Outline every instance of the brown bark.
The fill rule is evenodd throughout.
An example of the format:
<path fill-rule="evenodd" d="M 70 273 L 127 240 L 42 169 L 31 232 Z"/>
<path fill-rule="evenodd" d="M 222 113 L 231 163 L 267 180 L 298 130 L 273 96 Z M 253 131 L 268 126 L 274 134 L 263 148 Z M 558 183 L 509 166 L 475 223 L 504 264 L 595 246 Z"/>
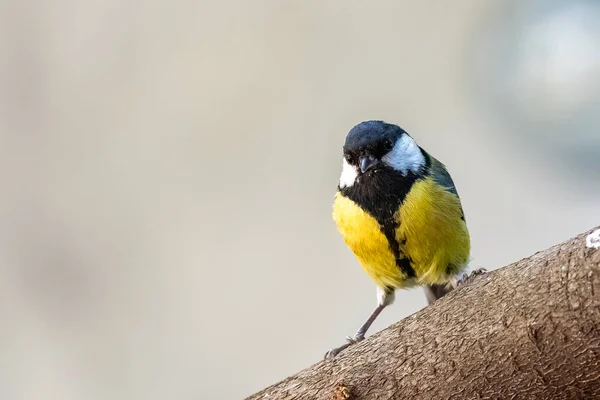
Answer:
<path fill-rule="evenodd" d="M 600 399 L 600 249 L 585 243 L 591 231 L 508 266 L 478 277 L 430 306 L 349 348 L 335 358 L 323 361 L 248 398 L 253 400 L 294 399 L 346 399 Z"/>

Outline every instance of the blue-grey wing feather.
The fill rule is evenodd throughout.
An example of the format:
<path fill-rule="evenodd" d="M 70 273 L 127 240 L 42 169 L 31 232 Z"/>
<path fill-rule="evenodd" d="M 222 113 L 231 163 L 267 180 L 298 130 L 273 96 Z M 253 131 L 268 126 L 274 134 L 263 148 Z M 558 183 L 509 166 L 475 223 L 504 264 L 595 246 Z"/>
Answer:
<path fill-rule="evenodd" d="M 458 196 L 458 192 L 457 191 L 454 183 L 450 175 L 443 164 L 437 160 L 432 157 L 431 164 L 431 174 L 435 181 L 440 185 L 446 188 L 450 192 Z"/>

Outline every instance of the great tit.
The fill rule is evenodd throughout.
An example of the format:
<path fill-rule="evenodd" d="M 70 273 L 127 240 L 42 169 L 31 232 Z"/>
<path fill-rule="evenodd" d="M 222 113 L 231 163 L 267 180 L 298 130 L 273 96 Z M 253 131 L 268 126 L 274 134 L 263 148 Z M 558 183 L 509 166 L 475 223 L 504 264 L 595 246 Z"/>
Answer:
<path fill-rule="evenodd" d="M 348 343 L 327 353 L 326 357 L 335 355 L 350 345 L 363 340 L 368 329 L 384 308 L 394 302 L 396 290 L 420 285 L 425 287 L 428 300 L 431 303 L 449 291 L 457 282 L 456 278 L 466 268 L 470 252 L 470 238 L 459 196 L 454 183 L 444 165 L 421 148 L 410 135 L 398 126 L 381 121 L 365 121 L 352 128 L 347 135 L 343 149 L 342 171 L 333 207 L 333 218 L 345 242 L 355 255 L 365 271 L 377 285 L 377 308 L 351 339 L 347 337 Z"/>

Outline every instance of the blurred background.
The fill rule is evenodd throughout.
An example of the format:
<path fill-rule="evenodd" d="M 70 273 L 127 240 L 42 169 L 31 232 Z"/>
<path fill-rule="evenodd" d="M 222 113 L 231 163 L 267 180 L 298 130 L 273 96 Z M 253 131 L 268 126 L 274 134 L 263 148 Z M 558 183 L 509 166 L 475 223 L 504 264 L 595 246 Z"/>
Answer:
<path fill-rule="evenodd" d="M 447 164 L 459 189 L 472 236 L 472 266 L 493 269 L 520 259 L 600 224 L 600 4 L 595 1 L 454 0 L 400 1 L 146 1 L 94 0 L 14 1 L 0 1 L 0 399 L 239 399 L 320 360 L 327 349 L 340 344 L 375 307 L 375 289 L 339 236 L 331 219 L 331 206 L 341 167 L 341 146 L 348 129 L 364 119 L 381 119 L 401 125 L 426 149 Z M 422 290 L 398 292 L 396 302 L 375 324 L 373 333 L 426 306 Z"/>

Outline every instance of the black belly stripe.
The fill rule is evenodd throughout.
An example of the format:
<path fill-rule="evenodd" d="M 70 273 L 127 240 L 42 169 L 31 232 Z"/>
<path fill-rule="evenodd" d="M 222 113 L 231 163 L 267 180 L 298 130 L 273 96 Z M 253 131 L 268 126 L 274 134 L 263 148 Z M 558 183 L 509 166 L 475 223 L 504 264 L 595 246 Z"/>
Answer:
<path fill-rule="evenodd" d="M 409 258 L 403 256 L 400 252 L 400 245 L 396 237 L 395 233 L 397 228 L 399 224 L 392 220 L 388 220 L 383 224 L 381 226 L 381 230 L 384 234 L 389 244 L 389 246 L 394 255 L 397 267 L 409 278 L 414 278 L 416 274 L 412 266 Z"/>
<path fill-rule="evenodd" d="M 426 157 L 427 164 L 419 176 L 410 171 L 406 176 L 397 171 L 385 168 L 376 172 L 371 172 L 361 175 L 353 185 L 349 187 L 338 188 L 341 194 L 349 198 L 377 220 L 380 226 L 381 231 L 385 236 L 396 261 L 396 265 L 407 278 L 417 277 L 415 271 L 411 264 L 411 260 L 400 252 L 400 244 L 396 237 L 396 233 L 399 223 L 394 217 L 415 182 L 423 177 L 427 176 L 429 165 L 429 157 Z"/>

